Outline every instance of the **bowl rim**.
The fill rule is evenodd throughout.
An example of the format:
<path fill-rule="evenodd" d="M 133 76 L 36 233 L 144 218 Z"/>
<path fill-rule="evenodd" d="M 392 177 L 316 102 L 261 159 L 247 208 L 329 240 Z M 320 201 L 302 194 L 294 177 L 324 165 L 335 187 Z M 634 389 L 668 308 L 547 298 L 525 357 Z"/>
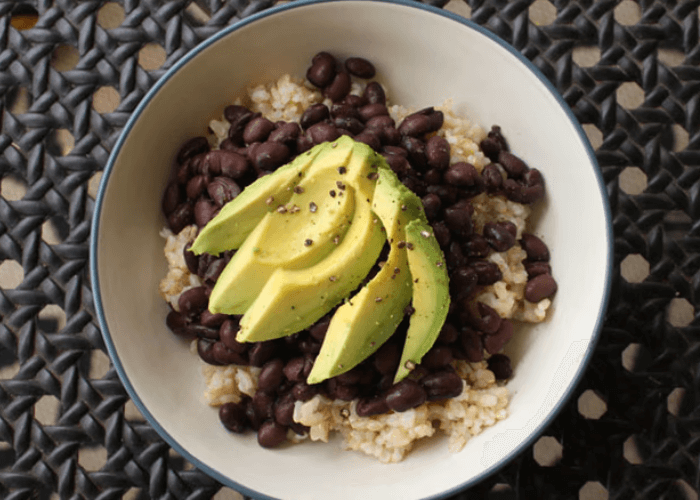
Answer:
<path fill-rule="evenodd" d="M 528 59 L 510 44 L 489 30 L 457 14 L 426 4 L 410 0 L 298 0 L 292 3 L 282 4 L 251 15 L 223 29 L 192 48 L 159 78 L 144 96 L 131 114 L 112 149 L 103 173 L 96 198 L 92 218 L 89 249 L 89 268 L 95 312 L 107 350 L 119 377 L 129 396 L 147 421 L 170 446 L 196 467 L 220 483 L 253 498 L 264 500 L 277 500 L 272 497 L 251 489 L 218 472 L 192 455 L 159 424 L 143 403 L 134 389 L 116 353 L 116 349 L 109 332 L 102 304 L 97 267 L 97 245 L 103 201 L 110 176 L 127 136 L 149 103 L 159 91 L 182 67 L 208 47 L 237 30 L 260 19 L 288 10 L 310 5 L 340 2 L 379 2 L 414 8 L 444 17 L 464 25 L 489 39 L 508 51 L 530 70 L 552 95 L 573 126 L 586 152 L 594 173 L 603 202 L 605 229 L 606 264 L 604 270 L 605 286 L 592 335 L 578 368 L 564 394 L 543 420 L 530 434 L 499 461 L 477 475 L 456 486 L 426 497 L 421 500 L 436 500 L 456 494 L 480 482 L 506 465 L 533 443 L 560 412 L 570 398 L 588 366 L 599 339 L 608 305 L 612 284 L 613 256 L 613 242 L 612 215 L 604 179 L 594 151 L 580 123 L 560 93 L 545 75 Z"/>

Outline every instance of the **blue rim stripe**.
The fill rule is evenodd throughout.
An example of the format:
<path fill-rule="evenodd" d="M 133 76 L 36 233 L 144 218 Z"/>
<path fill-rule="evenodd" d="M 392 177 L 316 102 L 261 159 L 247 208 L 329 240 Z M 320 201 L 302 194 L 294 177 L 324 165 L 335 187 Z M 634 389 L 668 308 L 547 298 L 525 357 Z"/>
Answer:
<path fill-rule="evenodd" d="M 606 285 L 592 338 L 577 372 L 564 392 L 565 396 L 560 400 L 550 413 L 530 435 L 499 462 L 461 485 L 427 497 L 422 500 L 437 500 L 456 494 L 486 478 L 506 465 L 535 441 L 566 404 L 587 367 L 599 339 L 610 295 L 613 264 L 613 241 L 612 216 L 605 185 L 594 151 L 581 125 L 559 92 L 534 64 L 512 46 L 490 31 L 456 14 L 428 5 L 408 0 L 298 0 L 292 3 L 277 6 L 250 16 L 226 28 L 202 42 L 177 61 L 150 89 L 130 116 L 111 153 L 103 174 L 96 199 L 91 228 L 90 253 L 90 273 L 95 310 L 105 344 L 119 376 L 134 404 L 165 441 L 193 465 L 221 483 L 251 497 L 262 500 L 277 500 L 272 497 L 262 494 L 234 481 L 201 462 L 184 449 L 173 437 L 163 429 L 142 403 L 130 382 L 116 354 L 116 350 L 111 338 L 103 311 L 96 260 L 97 242 L 102 205 L 109 178 L 119 153 L 131 129 L 153 97 L 177 71 L 206 48 L 240 28 L 263 18 L 291 9 L 314 4 L 348 1 L 375 1 L 405 6 L 422 10 L 451 19 L 472 29 L 485 36 L 507 50 L 529 69 L 551 93 L 574 126 L 592 164 L 604 206 L 606 225 L 607 260 L 605 270 L 605 281 Z"/>

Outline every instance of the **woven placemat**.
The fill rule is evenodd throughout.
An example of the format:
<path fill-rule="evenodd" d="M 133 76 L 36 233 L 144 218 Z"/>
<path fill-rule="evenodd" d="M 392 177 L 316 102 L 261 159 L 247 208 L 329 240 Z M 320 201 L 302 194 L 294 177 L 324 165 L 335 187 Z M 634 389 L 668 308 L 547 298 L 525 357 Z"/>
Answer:
<path fill-rule="evenodd" d="M 127 0 L 112 2 L 61 0 L 28 1 L 0 1 L 0 92 L 2 96 L 0 242 L 0 499 L 241 499 L 241 495 L 221 486 L 178 456 L 137 413 L 108 360 L 95 318 L 87 269 L 89 230 L 96 184 L 121 128 L 147 90 L 186 51 L 230 23 L 272 6 L 272 0 L 188 1 Z M 531 499 L 535 498 L 624 499 L 697 499 L 700 418 L 697 411 L 700 351 L 697 308 L 700 295 L 700 50 L 698 1 L 548 1 L 454 0 L 447 6 L 501 36 L 534 62 L 563 94 L 595 146 L 607 187 L 614 218 L 615 264 L 613 292 L 601 339 L 586 374 L 566 406 L 540 439 L 502 470 L 453 499 Z M 445 0 L 428 0 L 432 4 L 445 7 Z"/>

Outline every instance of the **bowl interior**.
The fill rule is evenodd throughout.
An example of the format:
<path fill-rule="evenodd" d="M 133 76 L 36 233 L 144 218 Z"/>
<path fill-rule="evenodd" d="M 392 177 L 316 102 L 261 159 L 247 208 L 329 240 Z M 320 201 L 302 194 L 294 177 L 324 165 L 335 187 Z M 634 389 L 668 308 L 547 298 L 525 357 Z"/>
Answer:
<path fill-rule="evenodd" d="M 513 455 L 541 426 L 568 392 L 590 348 L 604 306 L 608 276 L 609 245 L 605 198 L 582 135 L 544 83 L 507 48 L 473 28 L 435 11 L 397 3 L 348 1 L 297 5 L 260 18 L 220 37 L 180 65 L 132 120 L 127 137 L 116 146 L 117 156 L 105 174 L 97 210 L 93 275 L 104 332 L 112 357 L 138 406 L 183 454 L 219 479 L 251 493 L 286 499 L 331 498 L 339 499 L 428 498 L 466 485 Z M 522 328 L 506 349 L 514 361 L 515 375 L 508 385 L 512 393 L 509 417 L 471 440 L 460 453 L 449 454 L 445 438 L 419 446 L 404 462 L 387 466 L 360 454 L 341 451 L 340 446 L 309 443 L 272 451 L 259 448 L 254 436 L 231 436 L 220 426 L 216 410 L 205 405 L 198 358 L 164 326 L 168 308 L 158 295 L 158 283 L 165 274 L 160 199 L 174 154 L 185 139 L 204 133 L 210 119 L 220 117 L 223 108 L 252 83 L 268 81 L 288 72 L 302 77 L 312 55 L 324 49 L 341 57 L 362 56 L 374 62 L 392 102 L 419 107 L 440 104 L 451 98 L 457 110 L 486 127 L 499 123 L 513 151 L 544 173 L 549 195 L 535 231 L 544 238 L 552 252 L 552 268 L 559 285 L 550 320 L 537 326 Z"/>

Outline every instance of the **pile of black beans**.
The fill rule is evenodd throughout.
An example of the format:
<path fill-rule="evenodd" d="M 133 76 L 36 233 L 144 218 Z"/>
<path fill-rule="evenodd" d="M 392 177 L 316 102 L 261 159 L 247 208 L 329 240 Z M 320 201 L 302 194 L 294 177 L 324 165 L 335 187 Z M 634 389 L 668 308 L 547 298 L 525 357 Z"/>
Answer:
<path fill-rule="evenodd" d="M 251 365 L 261 368 L 256 394 L 220 407 L 220 419 L 226 428 L 236 433 L 255 430 L 261 446 L 273 447 L 285 442 L 288 428 L 300 434 L 308 430 L 292 420 L 294 401 L 306 401 L 318 394 L 346 401 L 358 399 L 357 411 L 360 417 L 407 410 L 423 403 L 459 396 L 463 382 L 450 364 L 456 359 L 478 362 L 487 355 L 488 366 L 500 381 L 513 375 L 509 358 L 499 352 L 513 335 L 513 324 L 487 305 L 472 300 L 481 289 L 503 278 L 497 265 L 485 259 L 492 252 L 504 252 L 516 244 L 516 227 L 510 222 L 489 222 L 477 233 L 472 220 L 472 197 L 484 192 L 529 205 L 543 198 L 545 190 L 542 174 L 511 153 L 498 125 L 493 127 L 479 147 L 493 161 L 480 173 L 467 162 L 450 163 L 450 144 L 435 133 L 443 126 L 443 113 L 430 107 L 409 115 L 397 125 L 389 115 L 384 90 L 377 81 L 368 81 L 361 96 L 349 94 L 353 77 L 368 80 L 375 76 L 375 66 L 363 58 L 349 58 L 342 65 L 334 56 L 323 51 L 314 57 L 306 76 L 333 104 L 314 104 L 304 112 L 299 123 L 281 121 L 274 123 L 242 106 L 230 105 L 223 112 L 231 127 L 219 150 L 211 150 L 204 136 L 187 141 L 178 152 L 172 174 L 164 194 L 162 206 L 169 227 L 175 234 L 192 223 L 202 228 L 224 204 L 237 196 L 243 188 L 315 145 L 347 134 L 380 152 L 403 183 L 422 198 L 425 211 L 444 254 L 450 279 L 451 306 L 448 317 L 436 343 L 406 380 L 393 384 L 412 308 L 407 306 L 405 318 L 395 334 L 374 354 L 349 372 L 312 386 L 305 383 L 325 335 L 332 312 L 310 328 L 283 339 L 254 343 L 238 343 L 236 338 L 240 317 L 208 312 L 208 294 L 233 253 L 196 256 L 186 248 L 184 256 L 189 270 L 200 277 L 204 285 L 184 291 L 179 300 L 179 312 L 172 310 L 167 317 L 167 325 L 176 335 L 196 340 L 200 359 L 212 365 Z M 551 275 L 548 247 L 533 234 L 523 234 L 519 242 L 528 255 L 525 265 L 529 280 L 525 292 L 526 301 L 537 302 L 556 293 L 557 285 Z"/>

